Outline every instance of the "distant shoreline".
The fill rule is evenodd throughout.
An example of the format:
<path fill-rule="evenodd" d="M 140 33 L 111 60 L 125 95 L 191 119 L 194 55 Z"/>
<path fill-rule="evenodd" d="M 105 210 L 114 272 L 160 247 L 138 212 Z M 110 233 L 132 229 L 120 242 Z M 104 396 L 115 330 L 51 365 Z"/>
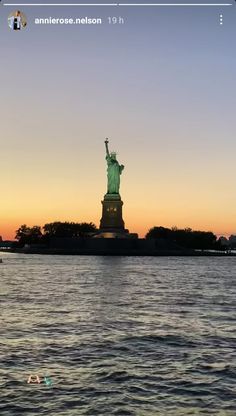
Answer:
<path fill-rule="evenodd" d="M 203 251 L 183 250 L 179 251 L 171 250 L 158 250 L 154 251 L 132 250 L 98 250 L 58 249 L 35 249 L 0 249 L 0 252 L 11 253 L 25 254 L 34 255 L 62 255 L 85 256 L 116 256 L 139 257 L 236 257 L 236 253 L 228 252 L 219 252 Z"/>
<path fill-rule="evenodd" d="M 207 248 L 188 248 L 184 246 L 181 246 L 172 241 L 165 239 L 150 239 L 128 238 L 90 238 L 86 237 L 82 238 L 73 238 L 55 237 L 50 239 L 44 244 L 37 244 L 12 245 L 5 249 L 0 245 L 1 251 L 24 254 L 57 255 L 101 256 L 131 256 L 135 257 L 139 256 L 144 257 L 150 256 L 155 257 L 167 257 L 171 256 L 180 257 L 207 257 L 205 256 L 214 257 L 235 257 L 236 253 L 228 249 L 222 250 L 215 250 L 209 247 Z"/>

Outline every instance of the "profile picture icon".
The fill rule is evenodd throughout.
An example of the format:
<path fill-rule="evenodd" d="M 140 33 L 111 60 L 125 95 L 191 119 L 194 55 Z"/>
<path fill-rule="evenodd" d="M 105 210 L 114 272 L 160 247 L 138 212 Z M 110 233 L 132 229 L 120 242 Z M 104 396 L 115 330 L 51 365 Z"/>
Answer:
<path fill-rule="evenodd" d="M 17 10 L 13 12 L 8 16 L 8 24 L 11 29 L 15 31 L 24 29 L 27 25 L 27 19 L 25 15 L 21 11 Z"/>

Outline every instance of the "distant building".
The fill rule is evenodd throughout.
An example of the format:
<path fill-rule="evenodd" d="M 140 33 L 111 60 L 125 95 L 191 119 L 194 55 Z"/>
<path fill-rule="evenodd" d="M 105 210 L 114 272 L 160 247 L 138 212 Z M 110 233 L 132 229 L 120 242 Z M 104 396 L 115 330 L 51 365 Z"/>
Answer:
<path fill-rule="evenodd" d="M 3 249 L 7 248 L 11 248 L 13 244 L 13 242 L 11 241 L 3 241 L 1 235 L 0 238 L 0 248 L 4 248 Z"/>
<path fill-rule="evenodd" d="M 232 247 L 236 247 L 236 235 L 231 235 L 229 238 L 229 242 Z"/>
<path fill-rule="evenodd" d="M 218 240 L 222 247 L 228 247 L 230 244 L 230 242 L 226 237 L 222 236 L 218 238 L 220 239 Z"/>

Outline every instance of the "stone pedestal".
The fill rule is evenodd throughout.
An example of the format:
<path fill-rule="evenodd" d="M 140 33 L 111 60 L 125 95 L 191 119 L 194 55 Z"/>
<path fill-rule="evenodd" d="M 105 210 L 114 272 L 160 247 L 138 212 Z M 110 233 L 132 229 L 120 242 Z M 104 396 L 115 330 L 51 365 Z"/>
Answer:
<path fill-rule="evenodd" d="M 126 229 L 125 231 L 124 222 L 122 216 L 122 209 L 123 203 L 119 194 L 106 194 L 103 201 L 102 202 L 102 217 L 100 223 L 100 231 L 105 232 L 122 232 L 124 233 L 128 231 Z"/>
<path fill-rule="evenodd" d="M 101 218 L 99 231 L 94 235 L 94 238 L 117 239 L 137 239 L 139 235 L 135 234 L 130 234 L 129 230 L 125 229 L 125 226 L 122 215 L 122 210 L 123 202 L 119 194 L 106 194 L 102 202 L 102 218 Z"/>

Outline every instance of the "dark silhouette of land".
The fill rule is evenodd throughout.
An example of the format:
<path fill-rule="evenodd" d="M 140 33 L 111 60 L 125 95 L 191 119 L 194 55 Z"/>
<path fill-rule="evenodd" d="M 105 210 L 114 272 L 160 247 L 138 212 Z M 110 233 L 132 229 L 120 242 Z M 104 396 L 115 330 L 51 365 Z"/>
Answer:
<path fill-rule="evenodd" d="M 162 256 L 195 256 L 232 255 L 230 246 L 225 247 L 213 232 L 195 231 L 189 228 L 181 229 L 174 227 L 170 229 L 160 226 L 151 228 L 144 238 L 97 238 L 99 231 L 94 223 L 54 222 L 46 224 L 42 227 L 38 226 L 29 227 L 24 224 L 16 231 L 16 241 L 12 242 L 10 251 L 16 252 L 36 254 L 60 254 L 101 255 Z"/>

